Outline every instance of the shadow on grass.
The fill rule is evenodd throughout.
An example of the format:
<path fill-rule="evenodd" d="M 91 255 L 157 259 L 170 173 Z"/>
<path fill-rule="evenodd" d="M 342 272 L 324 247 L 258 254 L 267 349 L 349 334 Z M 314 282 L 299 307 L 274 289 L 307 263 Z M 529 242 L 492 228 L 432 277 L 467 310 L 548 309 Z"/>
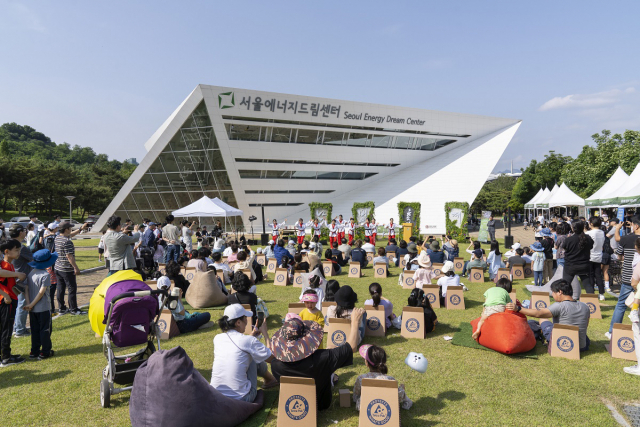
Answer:
<path fill-rule="evenodd" d="M 71 370 L 65 370 L 43 374 L 36 370 L 26 369 L 16 369 L 14 370 L 4 370 L 0 372 L 0 390 L 12 387 L 35 383 L 49 382 L 55 380 L 65 377 L 71 373 Z"/>
<path fill-rule="evenodd" d="M 431 415 L 439 415 L 442 410 L 446 407 L 449 401 L 458 401 L 466 398 L 466 394 L 455 390 L 450 390 L 439 393 L 436 397 L 422 397 L 414 402 L 412 409 L 408 411 L 402 411 L 401 416 L 403 423 L 408 420 L 413 421 L 414 420 L 425 426 L 430 426 L 439 424 L 439 421 L 432 421 L 418 420 L 416 416 L 421 416 L 425 413 Z"/>
<path fill-rule="evenodd" d="M 76 347 L 65 349 L 56 350 L 55 355 L 56 357 L 60 356 L 64 356 L 86 354 L 101 354 L 103 351 L 103 347 L 102 343 L 99 343 L 81 347 Z"/>

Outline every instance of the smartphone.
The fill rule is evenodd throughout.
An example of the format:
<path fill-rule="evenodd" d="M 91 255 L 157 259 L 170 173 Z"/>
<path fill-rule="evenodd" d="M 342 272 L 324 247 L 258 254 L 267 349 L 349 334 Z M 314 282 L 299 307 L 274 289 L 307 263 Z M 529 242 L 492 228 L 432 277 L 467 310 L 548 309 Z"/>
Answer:
<path fill-rule="evenodd" d="M 257 314 L 257 319 L 255 328 L 256 330 L 260 328 L 262 325 L 264 321 L 264 312 L 260 311 L 258 311 Z"/>

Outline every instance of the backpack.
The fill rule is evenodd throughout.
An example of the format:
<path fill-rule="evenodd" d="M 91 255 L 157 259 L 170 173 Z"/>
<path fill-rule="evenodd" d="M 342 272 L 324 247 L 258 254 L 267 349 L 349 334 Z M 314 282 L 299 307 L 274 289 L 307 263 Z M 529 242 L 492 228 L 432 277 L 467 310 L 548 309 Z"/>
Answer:
<path fill-rule="evenodd" d="M 51 253 L 55 252 L 55 235 L 51 234 L 45 238 L 44 239 L 43 244 L 44 242 L 44 248 L 49 250 Z"/>
<path fill-rule="evenodd" d="M 39 250 L 44 249 L 44 245 L 40 243 L 40 239 L 43 235 L 44 234 L 44 230 L 40 230 L 32 240 L 29 246 L 29 250 L 33 253 L 34 253 Z"/>
<path fill-rule="evenodd" d="M 606 236 L 606 233 L 602 249 L 602 252 L 610 255 L 614 253 L 614 251 L 611 246 L 609 237 Z"/>

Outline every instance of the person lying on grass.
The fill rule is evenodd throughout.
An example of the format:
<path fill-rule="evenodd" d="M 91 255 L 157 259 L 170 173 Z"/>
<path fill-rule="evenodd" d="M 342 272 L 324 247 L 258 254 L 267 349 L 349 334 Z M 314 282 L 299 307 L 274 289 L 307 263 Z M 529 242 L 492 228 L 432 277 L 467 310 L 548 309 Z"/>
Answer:
<path fill-rule="evenodd" d="M 504 312 L 508 303 L 512 302 L 509 294 L 512 290 L 512 284 L 510 280 L 506 278 L 501 278 L 496 282 L 496 287 L 490 288 L 484 293 L 485 300 L 483 310 L 480 321 L 478 322 L 476 331 L 472 335 L 473 340 L 478 340 L 481 333 L 481 327 L 488 317 L 494 314 Z"/>

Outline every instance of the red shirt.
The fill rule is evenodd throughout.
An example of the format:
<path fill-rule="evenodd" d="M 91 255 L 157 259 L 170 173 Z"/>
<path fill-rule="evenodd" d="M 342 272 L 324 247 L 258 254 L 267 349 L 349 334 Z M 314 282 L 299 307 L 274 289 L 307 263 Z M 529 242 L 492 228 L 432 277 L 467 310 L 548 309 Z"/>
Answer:
<path fill-rule="evenodd" d="M 16 283 L 16 278 L 6 278 L 2 277 L 4 278 L 0 278 L 0 288 L 3 292 L 7 293 L 12 300 L 16 300 L 18 298 L 12 290 Z M 0 262 L 0 267 L 5 270 L 15 272 L 14 266 L 10 263 L 9 263 L 4 260 Z"/>

